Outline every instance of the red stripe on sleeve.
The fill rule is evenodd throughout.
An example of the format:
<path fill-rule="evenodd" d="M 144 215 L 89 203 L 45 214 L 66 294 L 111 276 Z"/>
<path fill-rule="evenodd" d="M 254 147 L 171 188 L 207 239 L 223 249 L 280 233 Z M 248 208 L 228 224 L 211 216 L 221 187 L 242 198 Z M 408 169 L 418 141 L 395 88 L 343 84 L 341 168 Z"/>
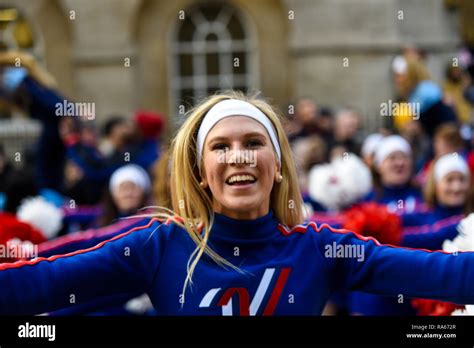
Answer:
<path fill-rule="evenodd" d="M 27 261 L 18 261 L 14 263 L 6 263 L 0 264 L 0 271 L 29 265 L 32 266 L 37 264 L 42 261 L 46 261 L 50 262 L 60 258 L 70 257 L 75 255 L 82 254 L 100 249 L 101 248 L 108 243 L 124 237 L 135 231 L 142 230 L 150 227 L 154 222 L 159 221 L 158 219 L 153 218 L 147 225 L 143 226 L 135 227 L 129 231 L 102 242 L 93 247 L 86 249 L 75 251 L 67 254 L 59 255 L 55 255 L 47 258 L 41 257 L 33 260 Z"/>

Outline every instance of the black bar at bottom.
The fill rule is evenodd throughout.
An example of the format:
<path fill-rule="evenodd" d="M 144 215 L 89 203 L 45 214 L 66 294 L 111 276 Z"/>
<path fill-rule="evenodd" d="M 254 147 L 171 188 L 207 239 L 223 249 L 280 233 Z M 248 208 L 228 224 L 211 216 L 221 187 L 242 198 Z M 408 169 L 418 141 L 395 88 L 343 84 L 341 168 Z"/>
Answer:
<path fill-rule="evenodd" d="M 41 344 L 42 346 L 50 344 L 129 344 L 134 346 L 148 344 L 256 344 L 282 344 L 290 346 L 298 344 L 382 344 L 425 345 L 474 346 L 474 317 L 463 316 L 455 317 L 252 317 L 248 318 L 238 317 L 23 317 L 0 317 L 0 347 L 19 344 L 23 345 Z M 54 324 L 54 341 L 52 326 Z"/>

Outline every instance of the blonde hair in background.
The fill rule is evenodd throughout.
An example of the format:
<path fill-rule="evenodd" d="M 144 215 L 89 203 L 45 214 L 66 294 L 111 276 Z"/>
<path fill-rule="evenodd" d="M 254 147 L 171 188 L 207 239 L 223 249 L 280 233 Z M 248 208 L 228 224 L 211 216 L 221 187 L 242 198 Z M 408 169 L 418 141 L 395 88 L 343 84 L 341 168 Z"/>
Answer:
<path fill-rule="evenodd" d="M 430 165 L 427 176 L 427 181 L 423 189 L 423 194 L 425 202 L 430 209 L 431 207 L 431 209 L 435 207 L 437 203 L 436 192 L 436 183 L 434 175 L 434 165 L 435 161 L 433 161 Z"/>
<path fill-rule="evenodd" d="M 196 139 L 200 124 L 208 111 L 219 102 L 228 99 L 236 99 L 249 102 L 262 111 L 269 119 L 275 127 L 282 154 L 281 173 L 283 180 L 279 183 L 274 183 L 270 199 L 270 208 L 279 222 L 290 227 L 304 222 L 303 203 L 298 183 L 295 165 L 289 143 L 283 130 L 281 122 L 282 117 L 265 101 L 254 96 L 247 96 L 242 93 L 234 91 L 230 91 L 208 97 L 187 113 L 187 118 L 179 130 L 172 143 L 170 151 L 171 160 L 170 187 L 173 212 L 166 210 L 159 215 L 163 217 L 173 218 L 173 214 L 179 215 L 181 221 L 173 220 L 184 228 L 197 246 L 187 263 L 187 273 L 183 288 L 183 295 L 188 284 L 192 285 L 192 276 L 199 260 L 205 254 L 222 267 L 230 268 L 242 273 L 241 270 L 209 248 L 208 242 L 214 218 L 214 213 L 212 207 L 212 194 L 208 188 L 204 189 L 199 184 L 201 180 L 197 164 Z"/>
<path fill-rule="evenodd" d="M 153 197 L 156 204 L 161 207 L 171 208 L 171 198 L 169 185 L 170 185 L 169 177 L 170 175 L 170 156 L 168 147 L 163 147 L 161 153 L 159 160 L 155 164 L 153 168 Z"/>
<path fill-rule="evenodd" d="M 399 91 L 398 91 L 401 97 L 406 99 L 418 84 L 422 81 L 427 80 L 431 80 L 431 77 L 424 63 L 418 58 L 413 57 L 405 55 L 404 57 L 407 64 L 406 79 L 403 85 Z"/>

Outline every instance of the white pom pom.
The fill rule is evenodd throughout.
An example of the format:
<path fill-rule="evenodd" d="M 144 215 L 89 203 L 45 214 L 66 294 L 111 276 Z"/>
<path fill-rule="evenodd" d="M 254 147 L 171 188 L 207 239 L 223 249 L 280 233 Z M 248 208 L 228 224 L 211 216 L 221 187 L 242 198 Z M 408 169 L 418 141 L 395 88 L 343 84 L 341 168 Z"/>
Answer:
<path fill-rule="evenodd" d="M 339 187 L 338 178 L 331 164 L 315 165 L 310 171 L 308 177 L 308 191 L 310 198 L 319 203 L 328 209 L 337 210 L 339 206 L 338 195 Z"/>
<path fill-rule="evenodd" d="M 312 168 L 308 176 L 309 180 L 308 188 L 310 197 L 328 209 L 333 210 L 340 210 L 354 204 L 370 192 L 372 188 L 372 179 L 370 171 L 360 158 L 353 154 L 345 154 L 344 156 L 334 159 L 330 164 L 318 165 Z"/>
<path fill-rule="evenodd" d="M 457 229 L 459 233 L 457 237 L 453 241 L 447 240 L 443 243 L 443 250 L 448 252 L 463 251 L 474 251 L 474 213 L 471 213 L 458 224 Z"/>
<path fill-rule="evenodd" d="M 369 169 L 359 157 L 351 153 L 335 159 L 332 161 L 335 171 L 339 176 L 342 188 L 341 204 L 341 208 L 349 206 L 355 203 L 368 194 L 372 189 L 372 177 Z"/>
<path fill-rule="evenodd" d="M 61 210 L 45 200 L 41 197 L 34 197 L 32 198 L 28 198 L 23 201 L 17 212 L 17 217 L 19 220 L 30 224 L 42 232 L 46 238 L 50 239 L 56 236 L 62 226 L 62 222 L 63 214 Z"/>

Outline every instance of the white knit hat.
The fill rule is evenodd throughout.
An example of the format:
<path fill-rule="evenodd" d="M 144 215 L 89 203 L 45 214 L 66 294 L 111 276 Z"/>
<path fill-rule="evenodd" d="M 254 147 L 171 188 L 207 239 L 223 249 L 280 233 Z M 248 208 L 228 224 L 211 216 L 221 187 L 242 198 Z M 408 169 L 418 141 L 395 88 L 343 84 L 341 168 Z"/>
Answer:
<path fill-rule="evenodd" d="M 438 181 L 448 174 L 452 172 L 459 172 L 468 177 L 470 176 L 470 172 L 467 164 L 465 160 L 461 156 L 456 153 L 450 153 L 452 154 L 447 154 L 440 157 L 436 162 L 434 166 L 434 177 L 436 181 Z"/>
<path fill-rule="evenodd" d="M 137 165 L 133 164 L 128 164 L 116 170 L 112 175 L 109 182 L 109 188 L 110 192 L 112 192 L 119 187 L 120 184 L 127 181 L 131 182 L 142 188 L 144 192 L 149 192 L 151 187 L 150 179 L 146 171 L 141 167 Z"/>
<path fill-rule="evenodd" d="M 362 145 L 361 152 L 362 156 L 366 157 L 368 156 L 372 156 L 375 152 L 379 143 L 383 140 L 384 136 L 382 134 L 378 133 L 374 133 L 367 136 Z"/>
<path fill-rule="evenodd" d="M 411 156 L 411 147 L 409 143 L 402 137 L 398 135 L 390 135 L 381 140 L 378 144 L 375 153 L 375 162 L 378 167 L 388 156 L 389 156 L 393 153 L 399 151 L 407 155 Z"/>

